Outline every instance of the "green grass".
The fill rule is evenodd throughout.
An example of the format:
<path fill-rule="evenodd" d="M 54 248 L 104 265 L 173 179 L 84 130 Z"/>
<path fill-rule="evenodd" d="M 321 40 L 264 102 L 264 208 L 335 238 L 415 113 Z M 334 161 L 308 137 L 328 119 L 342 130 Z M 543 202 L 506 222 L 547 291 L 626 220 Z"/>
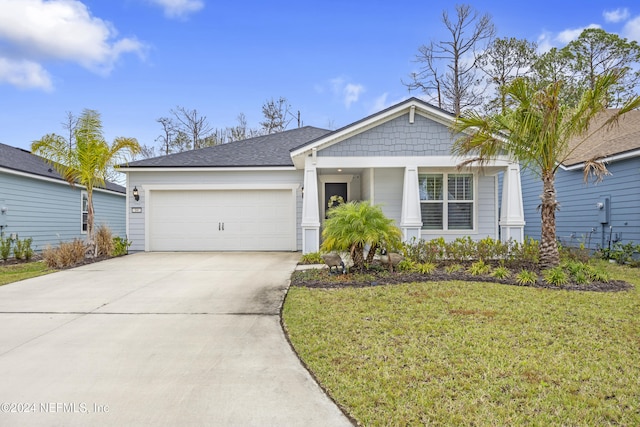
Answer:
<path fill-rule="evenodd" d="M 7 266 L 0 266 L 0 286 L 10 283 L 46 274 L 56 271 L 47 268 L 44 262 L 30 262 L 22 264 L 18 264 Z"/>
<path fill-rule="evenodd" d="M 629 292 L 601 293 L 543 289 L 474 282 L 435 282 L 362 288 L 324 289 L 290 288 L 283 310 L 284 325 L 296 351 L 328 392 L 351 415 L 365 426 L 410 425 L 469 425 L 484 426 L 507 425 L 640 425 L 640 296 L 639 271 L 613 266 L 608 268 L 613 278 L 632 282 L 637 287 Z"/>

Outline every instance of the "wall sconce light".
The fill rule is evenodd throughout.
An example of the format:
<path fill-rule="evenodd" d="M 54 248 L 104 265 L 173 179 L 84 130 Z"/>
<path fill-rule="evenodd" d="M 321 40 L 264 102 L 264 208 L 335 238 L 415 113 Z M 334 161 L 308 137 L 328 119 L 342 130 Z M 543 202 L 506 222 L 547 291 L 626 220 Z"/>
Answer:
<path fill-rule="evenodd" d="M 134 188 L 132 192 L 133 196 L 136 201 L 139 201 L 140 195 L 139 197 L 139 192 L 136 186 L 134 186 Z"/>
<path fill-rule="evenodd" d="M 301 189 L 301 197 L 304 198 L 304 186 L 302 186 Z"/>

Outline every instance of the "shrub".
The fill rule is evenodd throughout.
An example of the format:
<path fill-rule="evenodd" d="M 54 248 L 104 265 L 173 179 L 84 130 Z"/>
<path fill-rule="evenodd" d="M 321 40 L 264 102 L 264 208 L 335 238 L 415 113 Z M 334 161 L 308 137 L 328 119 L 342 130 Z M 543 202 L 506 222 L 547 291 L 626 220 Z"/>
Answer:
<path fill-rule="evenodd" d="M 484 260 L 481 260 L 474 262 L 467 270 L 470 274 L 475 275 L 482 275 L 490 273 L 491 269 L 492 268 L 483 261 Z"/>
<path fill-rule="evenodd" d="M 43 252 L 43 259 L 49 268 L 66 268 L 80 263 L 85 260 L 86 247 L 82 241 L 76 239 L 71 242 L 63 242 L 56 248 L 47 247 Z"/>
<path fill-rule="evenodd" d="M 6 238 L 0 237 L 0 256 L 5 262 L 8 259 L 11 253 L 12 240 L 8 237 Z"/>
<path fill-rule="evenodd" d="M 112 256 L 120 256 L 128 254 L 128 248 L 131 246 L 132 242 L 122 237 L 117 236 L 113 238 L 113 245 Z"/>
<path fill-rule="evenodd" d="M 24 242 L 16 237 L 14 248 L 13 247 L 14 258 L 17 260 L 22 260 L 24 257 Z"/>
<path fill-rule="evenodd" d="M 23 240 L 23 254 L 26 261 L 30 261 L 33 258 L 34 252 L 33 248 L 31 246 L 33 240 L 31 237 Z"/>
<path fill-rule="evenodd" d="M 586 265 L 586 271 L 592 281 L 594 281 L 606 283 L 610 281 L 610 277 L 608 273 L 604 270 L 595 267 L 591 265 Z"/>
<path fill-rule="evenodd" d="M 415 270 L 420 273 L 423 274 L 429 274 L 433 273 L 436 269 L 437 268 L 436 264 L 435 264 L 431 262 L 424 262 L 426 263 L 421 263 L 416 265 Z"/>
<path fill-rule="evenodd" d="M 567 274 L 561 266 L 559 266 L 543 271 L 543 277 L 546 283 L 555 286 L 561 286 L 567 284 L 569 279 Z"/>
<path fill-rule="evenodd" d="M 404 259 L 398 263 L 396 267 L 396 271 L 405 271 L 407 272 L 416 271 L 417 265 L 417 263 L 409 259 Z"/>
<path fill-rule="evenodd" d="M 516 277 L 516 282 L 521 285 L 526 285 L 535 284 L 538 278 L 536 273 L 528 270 L 523 270 L 517 274 Z"/>
<path fill-rule="evenodd" d="M 323 258 L 321 256 L 320 252 L 313 252 L 302 255 L 300 263 L 303 264 L 323 264 L 324 262 Z"/>
<path fill-rule="evenodd" d="M 106 225 L 101 225 L 97 230 L 95 234 L 95 240 L 97 248 L 96 247 L 97 256 L 111 256 L 114 250 L 114 244 L 111 230 Z"/>
<path fill-rule="evenodd" d="M 460 261 L 477 259 L 477 248 L 475 243 L 469 235 L 465 237 L 460 237 L 456 238 L 453 242 L 449 243 L 446 248 L 448 257 L 455 260 Z"/>
<path fill-rule="evenodd" d="M 462 270 L 463 268 L 463 266 L 459 264 L 450 264 L 445 267 L 445 272 L 449 274 L 451 274 Z"/>
<path fill-rule="evenodd" d="M 536 265 L 539 263 L 539 242 L 531 238 L 526 238 L 523 243 L 512 242 L 510 243 L 509 254 L 509 261 L 521 264 Z"/>
<path fill-rule="evenodd" d="M 446 243 L 442 237 L 430 241 L 414 240 L 403 245 L 403 253 L 405 257 L 416 263 L 451 261 L 455 262 L 485 260 L 498 260 L 518 266 L 527 265 L 532 266 L 538 264 L 539 256 L 539 243 L 531 238 L 526 239 L 522 244 L 512 241 L 504 242 L 488 237 L 476 242 L 469 236 L 456 238 L 453 242 Z"/>
<path fill-rule="evenodd" d="M 615 242 L 608 256 L 619 264 L 625 264 L 632 260 L 634 252 L 640 250 L 638 247 L 631 242 L 623 245 L 621 242 Z"/>
<path fill-rule="evenodd" d="M 492 276 L 498 279 L 502 279 L 509 278 L 511 274 L 509 270 L 509 269 L 503 266 L 498 266 L 500 267 L 495 268 L 491 274 L 491 276 Z"/>

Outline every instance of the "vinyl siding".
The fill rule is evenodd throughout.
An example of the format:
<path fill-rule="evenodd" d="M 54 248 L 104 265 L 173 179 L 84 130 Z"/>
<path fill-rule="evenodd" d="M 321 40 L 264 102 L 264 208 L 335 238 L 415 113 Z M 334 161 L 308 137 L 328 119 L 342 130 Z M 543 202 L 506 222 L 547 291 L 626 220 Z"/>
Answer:
<path fill-rule="evenodd" d="M 130 248 L 131 252 L 144 251 L 145 239 L 145 185 L 169 185 L 246 184 L 264 185 L 269 184 L 288 184 L 303 185 L 303 171 L 174 171 L 128 172 L 128 188 L 138 187 L 140 199 L 137 203 L 133 198 L 129 198 L 130 207 L 142 207 L 142 213 L 129 213 L 129 240 L 133 241 Z M 301 228 L 302 206 L 301 192 L 297 190 L 296 195 L 297 250 L 302 250 L 302 232 Z"/>
<path fill-rule="evenodd" d="M 367 200 L 372 201 L 373 196 L 371 189 L 373 177 L 373 171 L 370 167 L 363 170 L 361 177 L 361 194 L 362 200 Z M 375 199 L 373 201 L 375 204 Z"/>
<path fill-rule="evenodd" d="M 374 203 L 381 206 L 383 211 L 386 216 L 394 220 L 397 226 L 400 226 L 401 219 L 402 199 L 403 192 L 404 168 L 380 168 L 374 170 Z"/>
<path fill-rule="evenodd" d="M 17 234 L 20 239 L 32 237 L 33 241 L 32 246 L 38 252 L 48 246 L 55 246 L 64 241 L 70 241 L 77 238 L 85 239 L 86 235 L 82 233 L 81 198 L 82 187 L 73 188 L 63 182 L 52 182 L 4 173 L 0 173 L 0 203 L 8 209 L 0 221 L 0 225 L 7 225 L 3 229 L 4 235 Z M 125 198 L 124 194 L 94 191 L 95 225 L 106 224 L 115 236 L 125 237 Z"/>
<path fill-rule="evenodd" d="M 583 243 L 593 249 L 609 244 L 610 232 L 614 239 L 619 238 L 623 244 L 631 242 L 640 243 L 640 159 L 635 158 L 612 163 L 607 166 L 611 174 L 598 184 L 584 184 L 582 171 L 566 171 L 561 169 L 557 172 L 556 181 L 557 198 L 560 204 L 560 209 L 556 214 L 556 230 L 558 239 L 564 244 L 576 246 Z M 540 213 L 537 209 L 542 191 L 542 184 L 539 178 L 529 171 L 524 171 L 522 177 L 523 196 L 526 222 L 525 235 L 539 239 L 541 234 L 541 222 Z M 610 222 L 604 225 L 600 223 L 596 204 L 603 196 L 610 196 Z"/>

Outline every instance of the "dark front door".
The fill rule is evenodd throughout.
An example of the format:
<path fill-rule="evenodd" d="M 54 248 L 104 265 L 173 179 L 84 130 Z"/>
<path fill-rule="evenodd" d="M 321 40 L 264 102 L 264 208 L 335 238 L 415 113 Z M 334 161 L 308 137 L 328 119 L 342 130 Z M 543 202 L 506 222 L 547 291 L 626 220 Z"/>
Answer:
<path fill-rule="evenodd" d="M 344 202 L 347 202 L 347 183 L 325 183 L 325 195 L 324 208 L 326 213 L 329 207 L 329 202 L 332 196 L 340 196 Z M 334 201 L 332 205 L 336 205 L 338 202 Z"/>

